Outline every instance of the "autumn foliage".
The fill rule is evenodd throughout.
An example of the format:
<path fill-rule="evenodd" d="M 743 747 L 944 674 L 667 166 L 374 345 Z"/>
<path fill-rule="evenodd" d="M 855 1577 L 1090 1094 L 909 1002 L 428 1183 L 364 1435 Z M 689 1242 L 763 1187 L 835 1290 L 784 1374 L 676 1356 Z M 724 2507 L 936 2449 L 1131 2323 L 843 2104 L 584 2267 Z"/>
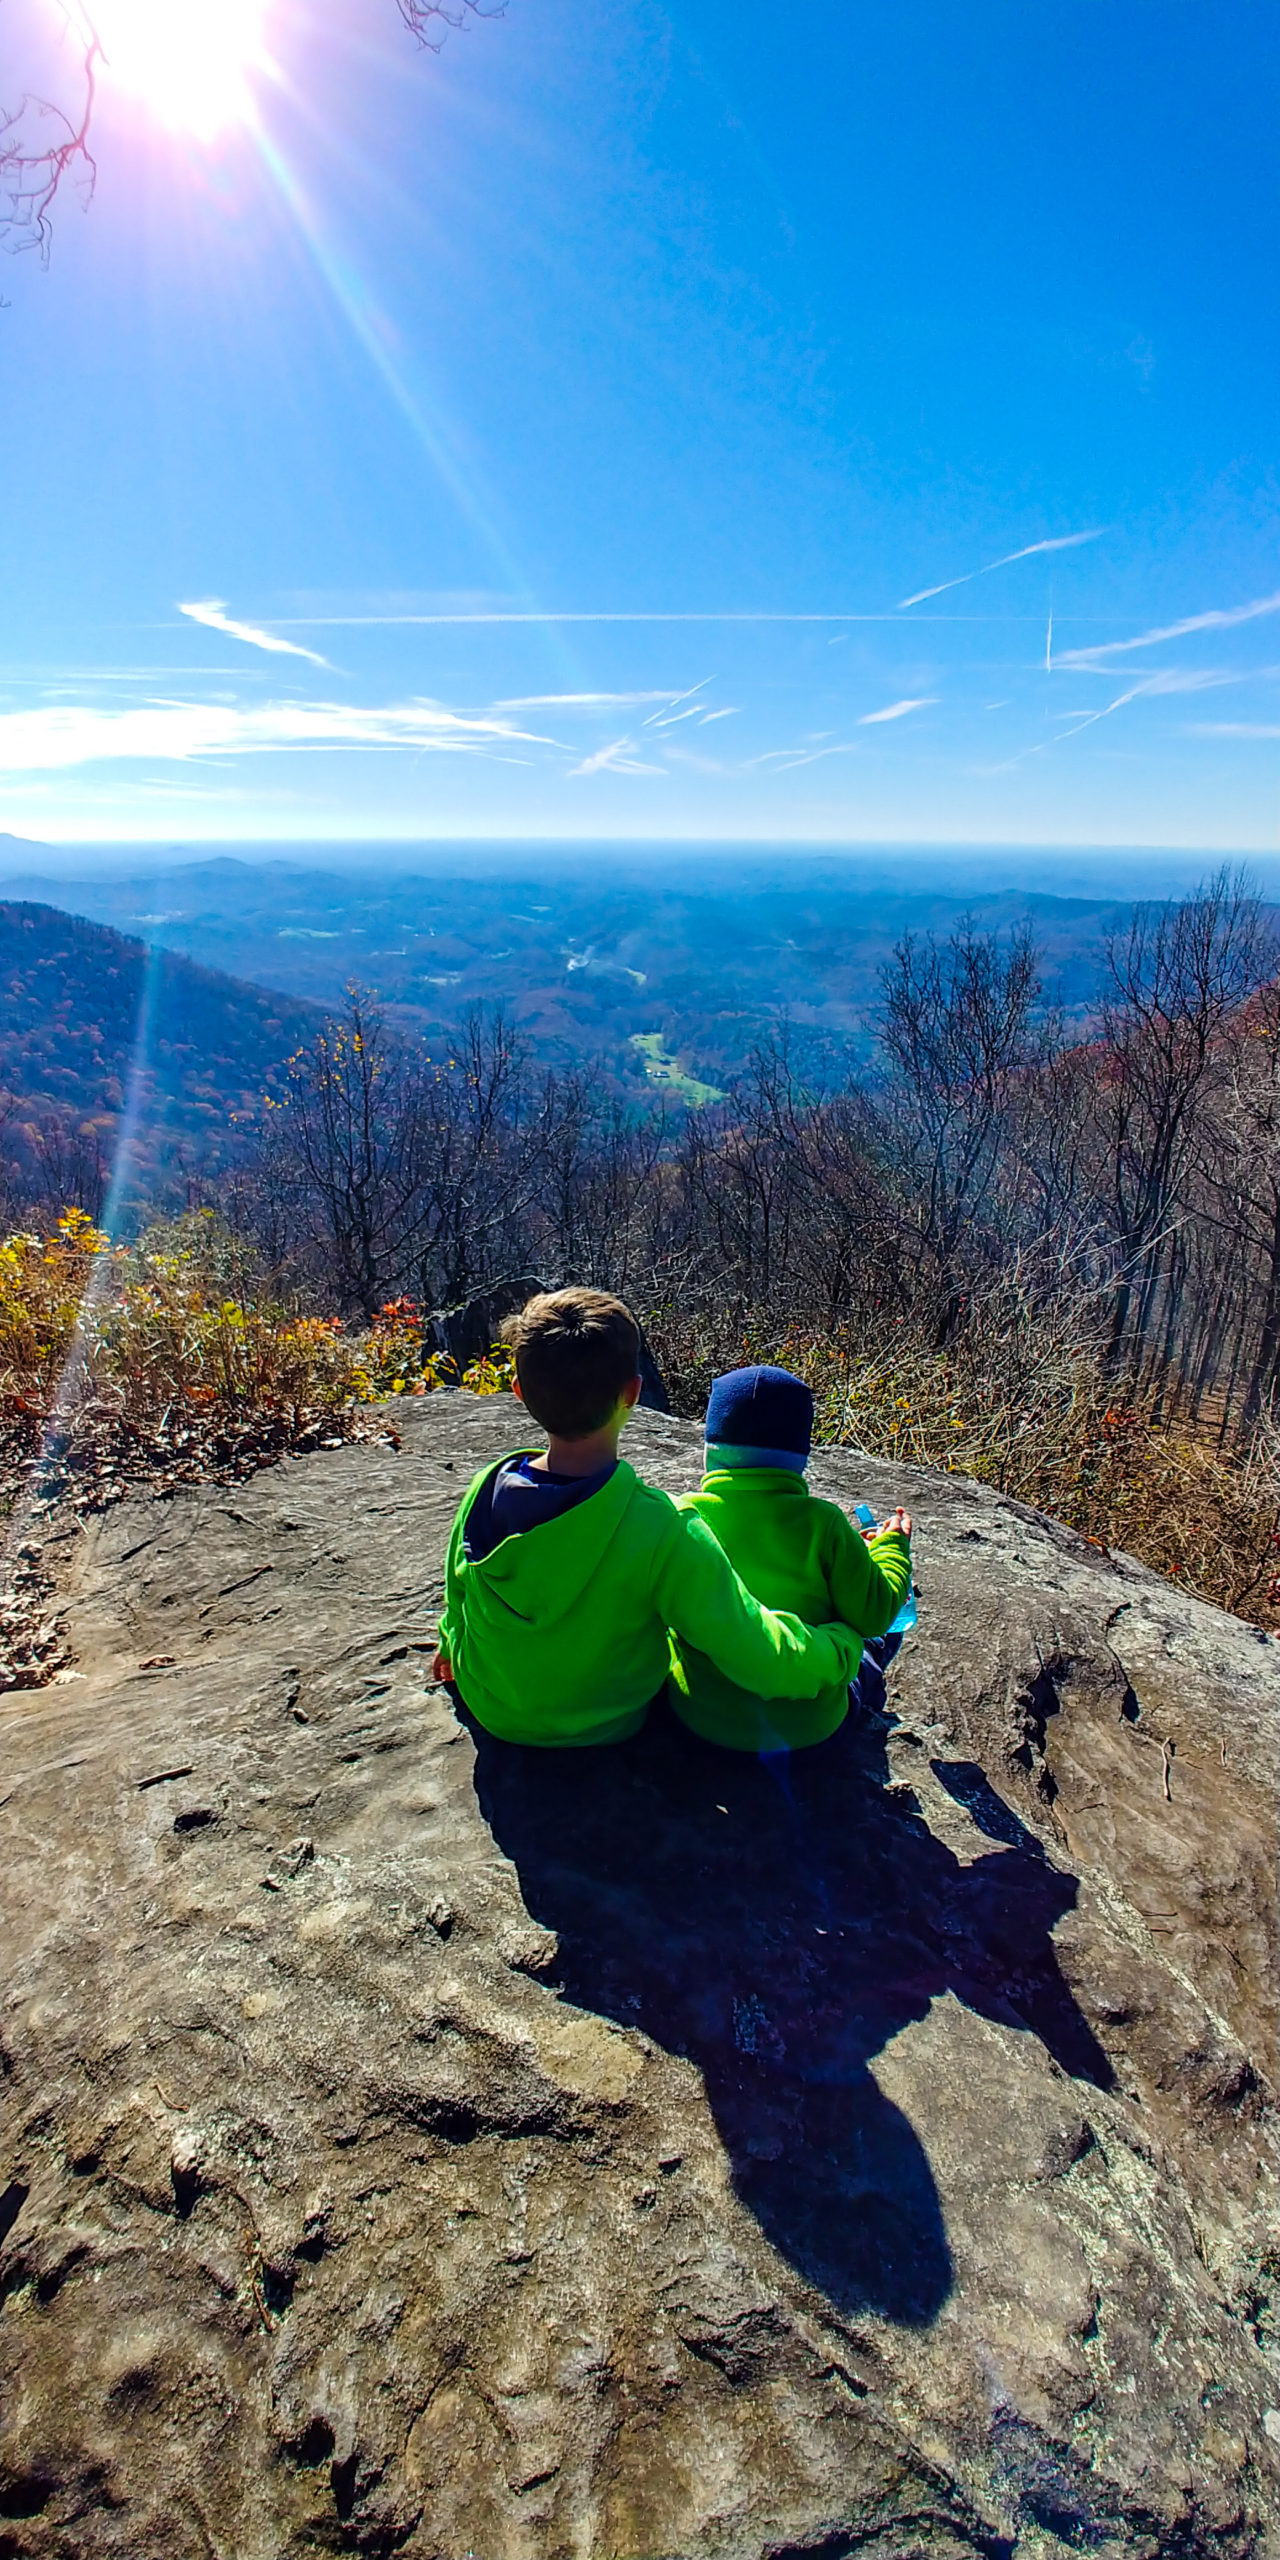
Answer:
<path fill-rule="evenodd" d="M 0 1454 L 11 1499 L 32 1473 L 49 1493 L 72 1487 L 90 1501 L 132 1475 L 162 1480 L 224 1468 L 236 1473 L 296 1450 L 361 1434 L 364 1409 L 389 1397 L 463 1383 L 482 1393 L 508 1383 L 500 1353 L 463 1371 L 427 1346 L 422 1313 L 406 1298 L 387 1304 L 367 1327 L 281 1303 L 211 1216 L 188 1217 L 131 1249 L 115 1248 L 82 1211 L 67 1210 L 51 1233 L 14 1232 L 0 1244 Z"/>

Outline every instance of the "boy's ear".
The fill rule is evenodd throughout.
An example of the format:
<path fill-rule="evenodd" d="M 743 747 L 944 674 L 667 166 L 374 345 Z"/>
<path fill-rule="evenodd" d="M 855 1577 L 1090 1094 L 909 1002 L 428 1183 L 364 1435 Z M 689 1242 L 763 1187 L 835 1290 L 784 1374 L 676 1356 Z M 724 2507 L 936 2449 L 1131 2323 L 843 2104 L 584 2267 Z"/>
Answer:
<path fill-rule="evenodd" d="M 628 1410 L 633 1409 L 637 1403 L 643 1387 L 643 1380 L 637 1373 L 622 1389 L 622 1402 Z"/>
<path fill-rule="evenodd" d="M 518 1376 L 513 1375 L 511 1383 L 511 1391 L 518 1401 L 524 1402 L 522 1391 Z"/>

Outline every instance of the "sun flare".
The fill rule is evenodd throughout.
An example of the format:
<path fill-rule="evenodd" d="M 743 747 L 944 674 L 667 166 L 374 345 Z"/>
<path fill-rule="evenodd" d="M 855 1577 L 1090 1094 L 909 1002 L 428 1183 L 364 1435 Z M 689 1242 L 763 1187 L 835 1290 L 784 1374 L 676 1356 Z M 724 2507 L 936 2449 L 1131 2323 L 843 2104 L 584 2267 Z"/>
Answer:
<path fill-rule="evenodd" d="M 156 120 L 172 130 L 207 140 L 251 115 L 253 102 L 252 75 L 264 63 L 264 0 L 91 0 L 90 14 L 101 44 L 103 75 L 143 103 Z"/>

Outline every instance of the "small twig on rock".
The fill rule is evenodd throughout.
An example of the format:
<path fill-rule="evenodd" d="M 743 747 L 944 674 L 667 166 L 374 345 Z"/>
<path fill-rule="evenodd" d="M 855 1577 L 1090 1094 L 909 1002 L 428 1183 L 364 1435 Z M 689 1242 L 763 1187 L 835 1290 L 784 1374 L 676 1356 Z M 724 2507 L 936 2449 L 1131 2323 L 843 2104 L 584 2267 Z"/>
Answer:
<path fill-rule="evenodd" d="M 245 2238 L 249 2253 L 249 2276 L 254 2301 L 264 2329 L 270 2334 L 277 2324 L 268 2307 L 262 2282 L 263 2264 L 261 2245 L 257 2234 L 252 2225 L 246 2229 Z"/>
<path fill-rule="evenodd" d="M 1172 1757 L 1175 1746 L 1171 1740 L 1163 1740 L 1161 1744 L 1163 1789 L 1165 1802 L 1172 1802 L 1170 1778 Z"/>

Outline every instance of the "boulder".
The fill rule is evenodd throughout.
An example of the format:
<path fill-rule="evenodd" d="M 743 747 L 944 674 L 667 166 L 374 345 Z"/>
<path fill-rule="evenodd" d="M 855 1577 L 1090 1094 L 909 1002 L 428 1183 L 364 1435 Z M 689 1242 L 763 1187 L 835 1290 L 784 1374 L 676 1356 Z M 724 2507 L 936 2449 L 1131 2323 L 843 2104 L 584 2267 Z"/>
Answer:
<path fill-rule="evenodd" d="M 55 1549 L 68 1663 L 45 1690 L 6 1697 L 0 1859 L 5 1909 L 0 2180 L 0 2554 L 97 2560 L 280 2560 L 327 2551 L 446 2560 L 780 2560 L 1079 2552 L 1244 2560 L 1280 2553 L 1279 2243 L 1275 2210 L 1276 1796 L 1280 1653 L 1274 1640 L 975 1483 L 819 1452 L 815 1490 L 915 1508 L 920 1621 L 889 1676 L 820 1752 L 761 1763 L 699 1746 L 661 1710 L 634 1743 L 602 1755 L 512 1753 L 473 1735 L 429 1677 L 448 1521 L 473 1469 L 526 1435 L 512 1400 L 443 1393 L 396 1410 L 401 1445 L 322 1449 L 237 1485 L 131 1495 Z M 628 1431 L 631 1459 L 672 1491 L 697 1481 L 696 1428 L 647 1412 Z"/>

